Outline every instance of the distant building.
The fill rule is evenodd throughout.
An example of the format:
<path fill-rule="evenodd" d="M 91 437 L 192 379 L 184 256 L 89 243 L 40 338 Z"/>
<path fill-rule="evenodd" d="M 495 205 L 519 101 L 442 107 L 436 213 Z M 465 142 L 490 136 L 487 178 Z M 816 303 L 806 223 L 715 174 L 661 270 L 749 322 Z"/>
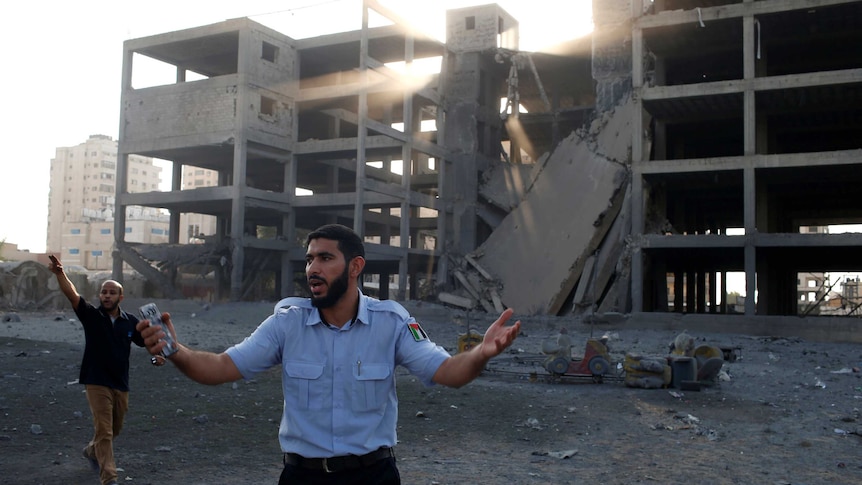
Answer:
<path fill-rule="evenodd" d="M 180 232 L 177 237 L 181 244 L 202 244 L 207 237 L 211 238 L 215 235 L 217 220 L 215 216 L 191 212 L 180 214 Z M 184 166 L 181 185 L 183 190 L 190 190 L 205 187 L 214 187 L 218 185 L 218 171 L 191 166 Z"/>
<path fill-rule="evenodd" d="M 59 255 L 64 264 L 81 266 L 90 270 L 104 270 L 112 268 L 112 255 L 114 239 L 114 225 L 117 154 L 117 141 L 106 135 L 92 135 L 84 143 L 71 147 L 57 147 L 55 158 L 51 161 L 48 221 L 46 244 L 47 253 Z M 168 242 L 168 217 L 157 208 L 146 208 L 131 206 L 126 208 L 125 236 L 127 241 L 146 243 Z M 159 189 L 161 168 L 153 164 L 153 158 L 133 155 L 129 158 L 127 186 L 130 193 L 147 192 Z"/>
<path fill-rule="evenodd" d="M 48 264 L 48 259 L 46 255 L 38 253 L 32 253 L 27 250 L 20 250 L 17 244 L 2 241 L 0 244 L 0 261 L 39 261 Z"/>

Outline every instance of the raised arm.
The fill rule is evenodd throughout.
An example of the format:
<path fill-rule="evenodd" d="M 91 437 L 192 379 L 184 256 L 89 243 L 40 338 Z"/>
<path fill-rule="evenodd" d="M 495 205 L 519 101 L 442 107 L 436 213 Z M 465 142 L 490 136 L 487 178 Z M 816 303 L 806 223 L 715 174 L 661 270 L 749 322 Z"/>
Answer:
<path fill-rule="evenodd" d="M 49 265 L 49 270 L 56 276 L 61 292 L 65 295 L 72 305 L 73 309 L 77 308 L 81 298 L 74 285 L 65 273 L 61 262 L 54 255 L 49 255 L 50 262 Z"/>
<path fill-rule="evenodd" d="M 147 350 L 153 355 L 159 354 L 165 345 L 161 339 L 165 336 L 165 332 L 170 331 L 177 343 L 178 351 L 167 358 L 181 371 L 192 380 L 203 384 L 215 385 L 238 380 L 243 377 L 230 357 L 224 352 L 218 354 L 210 352 L 195 350 L 180 344 L 176 337 L 176 333 L 172 324 L 169 313 L 162 313 L 162 321 L 167 328 L 163 329 L 157 326 L 149 326 L 148 320 L 140 320 L 136 327 L 143 337 Z"/>
<path fill-rule="evenodd" d="M 433 381 L 438 384 L 457 388 L 467 384 L 479 376 L 489 360 L 498 355 L 511 345 L 519 333 L 521 324 L 520 320 L 508 327 L 504 325 L 513 314 L 513 309 L 506 309 L 495 322 L 491 324 L 485 333 L 482 342 L 468 351 L 457 354 L 444 361 L 434 375 Z"/>

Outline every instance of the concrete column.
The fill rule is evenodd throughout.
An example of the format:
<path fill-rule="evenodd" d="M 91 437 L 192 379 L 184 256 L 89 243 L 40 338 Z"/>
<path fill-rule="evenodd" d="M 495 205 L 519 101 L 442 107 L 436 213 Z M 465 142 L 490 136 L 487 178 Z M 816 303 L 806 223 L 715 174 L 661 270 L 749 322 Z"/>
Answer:
<path fill-rule="evenodd" d="M 379 291 L 378 297 L 382 300 L 389 299 L 390 297 L 389 273 L 381 273 L 379 276 Z"/>
<path fill-rule="evenodd" d="M 435 248 L 437 263 L 437 276 L 436 285 L 441 286 L 446 282 L 448 275 L 448 258 L 444 255 L 448 254 L 449 248 L 447 239 L 450 233 L 449 226 L 451 222 L 450 211 L 451 211 L 448 200 L 448 187 L 445 175 L 450 171 L 448 165 L 452 161 L 445 158 L 436 158 L 435 163 L 438 175 L 437 180 L 438 199 L 437 210 L 437 223 L 436 230 L 437 238 Z M 438 92 L 447 92 L 447 77 L 450 54 L 449 49 L 445 48 L 443 52 L 443 58 L 441 64 L 441 71 L 438 77 Z M 438 141 L 442 140 L 445 134 L 446 123 L 445 106 L 441 105 L 437 107 L 435 116 Z"/>
<path fill-rule="evenodd" d="M 360 42 L 359 75 L 360 83 L 358 101 L 356 176 L 355 186 L 356 190 L 356 203 L 354 209 L 354 215 L 353 228 L 361 239 L 365 235 L 363 215 L 364 209 L 364 203 L 366 155 L 368 104 L 368 94 L 367 90 L 368 76 L 368 50 L 369 40 L 368 36 L 369 10 L 368 5 L 363 1 L 362 16 L 362 26 Z"/>
<path fill-rule="evenodd" d="M 170 210 L 169 231 L 169 243 L 174 244 L 179 244 L 180 226 L 180 212 L 175 210 Z M 182 190 L 182 172 L 183 166 L 179 163 L 173 162 L 171 167 L 172 169 L 172 191 L 178 191 Z"/>
<path fill-rule="evenodd" d="M 696 280 L 697 276 L 694 271 L 688 271 L 685 273 L 686 291 L 686 313 L 697 313 L 697 301 L 696 303 L 697 289 Z"/>
<path fill-rule="evenodd" d="M 755 171 L 753 167 L 746 167 L 743 172 L 744 178 L 744 230 L 745 234 L 744 251 L 745 285 L 746 289 L 745 294 L 745 315 L 750 316 L 755 316 L 756 266 L 756 259 L 755 244 L 757 231 L 756 222 L 756 212 L 757 204 Z"/>
<path fill-rule="evenodd" d="M 112 256 L 112 279 L 122 283 L 123 279 L 123 260 L 119 255 L 116 248 L 125 241 L 126 209 L 123 199 L 128 190 L 128 154 L 125 148 L 125 122 L 122 108 L 119 123 L 119 130 L 116 175 L 114 226 L 114 233 L 115 247 Z M 124 49 L 123 54 L 123 63 L 121 79 L 121 98 L 132 89 L 132 79 L 134 52 Z"/>
<path fill-rule="evenodd" d="M 283 298 L 294 294 L 294 284 L 293 282 L 294 274 L 297 270 L 290 258 L 290 250 L 296 243 L 296 234 L 295 213 L 292 206 L 286 213 L 282 214 L 282 235 L 284 240 L 288 242 L 288 251 L 281 251 L 280 258 L 281 273 L 280 276 L 280 291 L 279 295 Z M 297 164 L 295 155 L 291 155 L 285 162 L 284 171 L 284 184 L 285 198 L 292 203 L 295 197 L 296 187 L 296 166 Z M 297 130 L 294 127 L 294 136 Z"/>
<path fill-rule="evenodd" d="M 408 259 L 411 229 L 410 222 L 412 213 L 410 204 L 411 178 L 416 171 L 413 161 L 414 155 L 412 144 L 415 132 L 421 130 L 414 111 L 414 103 L 413 92 L 409 89 L 405 89 L 403 95 L 403 124 L 406 141 L 402 147 L 402 187 L 403 193 L 401 203 L 399 232 L 400 236 L 400 247 L 403 251 L 399 259 L 397 299 L 403 301 L 407 298 L 406 286 L 408 275 Z M 405 40 L 405 60 L 408 76 L 412 73 L 412 66 L 414 55 L 414 37 L 408 33 Z"/>
<path fill-rule="evenodd" d="M 644 216 L 643 174 L 634 162 L 632 168 L 631 215 L 632 213 L 632 221 L 631 234 L 635 236 L 643 234 L 645 225 Z M 643 256 L 640 248 L 636 243 L 632 245 L 631 264 L 631 286 L 632 312 L 638 312 L 643 311 L 643 286 L 644 282 L 643 265 Z"/>
<path fill-rule="evenodd" d="M 233 194 L 231 206 L 230 234 L 232 259 L 231 276 L 231 301 L 239 301 L 242 296 L 242 291 L 244 260 L 245 212 L 244 197 L 245 192 L 243 188 L 245 184 L 246 173 L 246 139 L 243 130 L 239 130 L 236 134 L 234 150 L 234 175 Z M 241 107 L 243 104 L 238 103 Z"/>
<path fill-rule="evenodd" d="M 112 255 L 112 279 L 121 283 L 123 282 L 123 260 L 118 251 L 117 246 L 124 243 L 126 218 L 126 206 L 121 202 L 127 192 L 128 154 L 123 152 L 122 148 L 118 151 L 117 170 L 116 203 L 114 217 L 114 238 L 116 243 Z"/>
<path fill-rule="evenodd" d="M 244 272 L 245 194 L 247 171 L 247 143 L 248 109 L 238 109 L 236 113 L 234 140 L 232 176 L 233 174 L 230 228 L 231 254 L 231 272 L 230 293 L 232 301 L 239 301 L 242 297 L 242 289 Z M 247 45 L 250 41 L 248 32 L 241 31 L 239 37 L 238 74 L 237 106 L 245 107 L 250 105 L 247 60 L 250 50 Z"/>

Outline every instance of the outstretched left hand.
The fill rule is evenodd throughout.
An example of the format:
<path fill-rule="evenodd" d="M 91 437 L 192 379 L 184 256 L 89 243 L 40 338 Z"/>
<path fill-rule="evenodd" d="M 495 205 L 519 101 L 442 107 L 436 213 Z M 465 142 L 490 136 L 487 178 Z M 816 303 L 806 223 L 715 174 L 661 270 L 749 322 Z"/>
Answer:
<path fill-rule="evenodd" d="M 513 308 L 505 309 L 496 321 L 492 323 L 486 331 L 481 345 L 479 350 L 484 358 L 489 359 L 498 355 L 511 345 L 519 334 L 521 324 L 520 320 L 516 321 L 512 326 L 505 326 L 506 322 L 510 319 L 514 312 Z"/>

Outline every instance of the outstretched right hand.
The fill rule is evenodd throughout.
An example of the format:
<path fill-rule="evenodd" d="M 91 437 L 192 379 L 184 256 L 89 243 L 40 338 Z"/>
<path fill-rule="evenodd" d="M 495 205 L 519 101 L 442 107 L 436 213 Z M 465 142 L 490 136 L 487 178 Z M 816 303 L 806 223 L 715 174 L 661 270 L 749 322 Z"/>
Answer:
<path fill-rule="evenodd" d="M 48 256 L 50 261 L 49 265 L 49 269 L 52 273 L 57 274 L 63 274 L 63 267 L 61 262 L 54 255 L 50 254 Z"/>

